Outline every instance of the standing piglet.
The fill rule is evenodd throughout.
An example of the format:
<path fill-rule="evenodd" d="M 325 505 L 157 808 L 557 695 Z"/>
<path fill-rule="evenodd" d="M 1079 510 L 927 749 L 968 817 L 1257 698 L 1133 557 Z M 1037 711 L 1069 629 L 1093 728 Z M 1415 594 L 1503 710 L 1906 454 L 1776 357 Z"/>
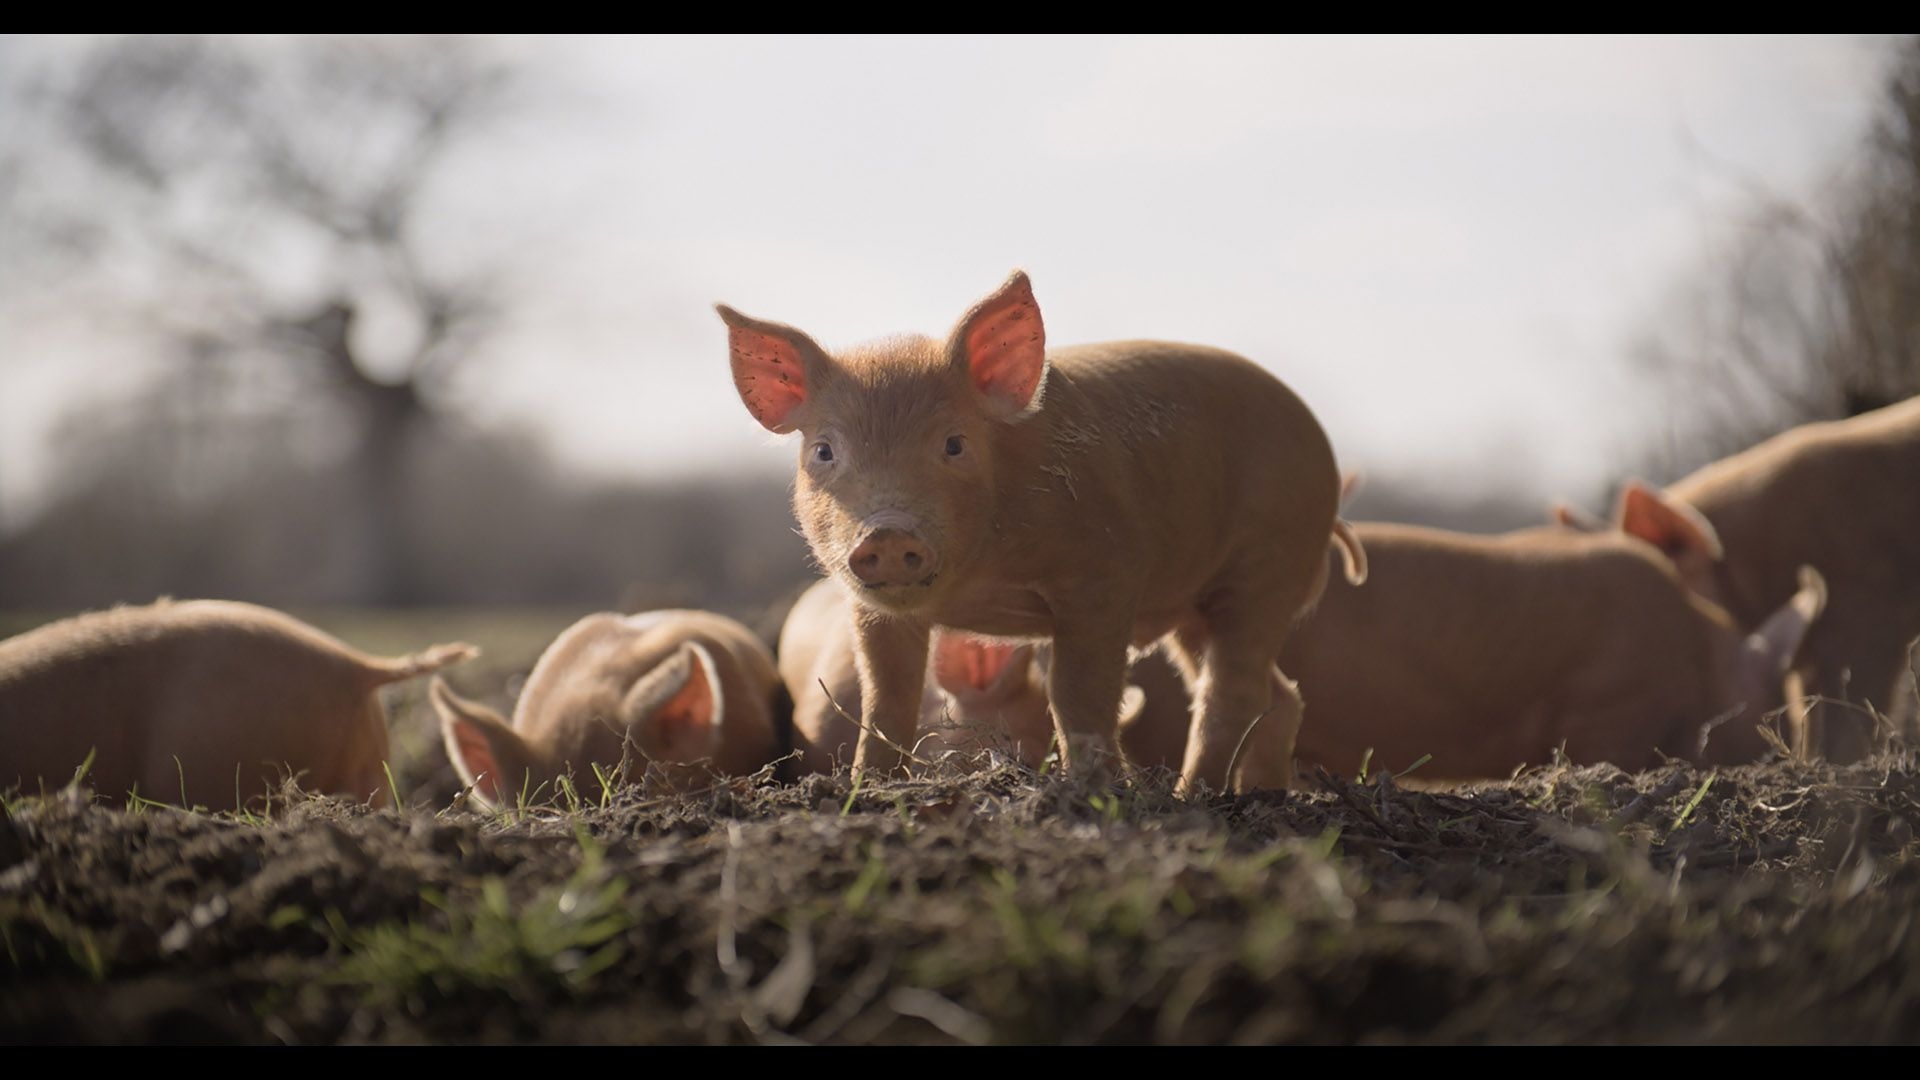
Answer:
<path fill-rule="evenodd" d="M 1848 763 L 1870 751 L 1874 725 L 1857 701 L 1888 711 L 1900 697 L 1908 646 L 1920 632 L 1920 397 L 1848 419 L 1803 425 L 1699 470 L 1661 491 L 1633 481 L 1621 493 L 1614 525 L 1664 550 L 1693 590 L 1727 609 L 1743 626 L 1754 627 L 1796 590 L 1798 566 L 1812 563 L 1825 575 L 1830 593 L 1827 610 L 1797 660 L 1792 696 L 1817 695 L 1838 704 L 1818 702 L 1795 722 L 1797 749 Z M 1579 524 L 1574 515 L 1562 512 L 1563 523 Z"/>
<path fill-rule="evenodd" d="M 705 611 L 669 610 L 626 616 L 602 613 L 587 616 L 563 632 L 543 653 L 526 681 L 510 724 L 491 709 L 456 695 L 441 678 L 431 683 L 431 700 L 440 717 L 447 753 L 477 802 L 487 806 L 507 805 L 524 794 L 551 797 L 553 781 L 567 774 L 593 797 L 601 792 L 600 776 L 638 777 L 655 764 L 669 786 L 690 787 L 709 774 L 739 775 L 752 773 L 784 756 L 790 736 L 775 706 L 781 687 L 771 654 L 751 631 L 733 620 Z"/>
<path fill-rule="evenodd" d="M 897 336 L 830 354 L 800 330 L 718 308 L 727 325 L 734 382 L 750 413 L 771 432 L 802 432 L 794 509 L 815 558 L 853 593 L 857 673 L 872 722 L 898 746 L 914 742 L 934 624 L 999 638 L 1052 640 L 1047 690 L 1070 768 L 1106 772 L 1112 759 L 1130 648 L 1166 639 L 1195 693 L 1181 787 L 1286 788 L 1303 711 L 1299 693 L 1274 665 L 1290 628 L 1323 589 L 1341 482 L 1328 441 L 1308 408 L 1279 379 L 1242 357 L 1200 346 L 1134 341 L 1047 350 L 1041 315 L 1026 275 L 1018 272 L 962 318 L 946 340 Z M 900 758 L 885 742 L 862 731 L 855 767 L 890 769 Z M 1343 534 L 1351 574 L 1360 576 L 1358 544 Z"/>
<path fill-rule="evenodd" d="M 369 656 L 281 612 L 243 603 L 216 601 L 160 602 L 149 606 L 117 608 L 61 620 L 0 643 L 0 789 L 17 785 L 29 792 L 64 784 L 91 753 L 87 784 L 114 798 L 136 791 L 148 798 L 219 810 L 259 804 L 290 772 L 306 790 L 386 803 L 388 730 L 377 689 L 470 657 L 477 651 L 465 644 L 441 645 L 397 660 Z"/>

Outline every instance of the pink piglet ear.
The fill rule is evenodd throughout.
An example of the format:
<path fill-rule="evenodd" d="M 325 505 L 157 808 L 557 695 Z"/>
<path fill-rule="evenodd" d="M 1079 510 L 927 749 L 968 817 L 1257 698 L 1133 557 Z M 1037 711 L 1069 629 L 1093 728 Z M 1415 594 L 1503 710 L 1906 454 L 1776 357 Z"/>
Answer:
<path fill-rule="evenodd" d="M 1049 368 L 1046 355 L 1044 325 L 1026 273 L 1016 270 L 995 293 L 979 303 L 961 320 L 948 345 L 955 362 L 964 366 L 973 384 L 986 399 L 993 414 L 1013 421 L 1039 409 Z"/>
<path fill-rule="evenodd" d="M 1693 507 L 1637 480 L 1631 480 L 1622 491 L 1616 513 L 1616 525 L 1627 533 L 1651 544 L 1677 560 L 1685 555 L 1697 555 L 1716 561 L 1723 557 L 1722 543 L 1712 525 Z"/>
<path fill-rule="evenodd" d="M 640 749 L 654 762 L 685 764 L 715 757 L 721 745 L 724 703 L 714 657 L 702 643 L 689 641 L 629 691 L 623 707 Z"/>
<path fill-rule="evenodd" d="M 1597 533 L 1606 532 L 1610 527 L 1607 523 L 1587 512 L 1564 501 L 1555 501 L 1550 508 L 1551 516 L 1559 526 L 1578 532 Z"/>
<path fill-rule="evenodd" d="M 942 629 L 935 634 L 933 646 L 933 663 L 935 679 L 940 688 L 960 698 L 975 698 L 997 693 L 1005 693 L 1015 688 L 1014 678 L 1027 672 L 1034 651 L 1029 645 L 988 640 L 960 632 Z"/>
<path fill-rule="evenodd" d="M 1787 697 L 1783 686 L 1792 668 L 1796 654 L 1810 629 L 1820 617 L 1827 603 L 1828 593 L 1824 579 L 1812 566 L 1802 566 L 1799 571 L 1800 586 L 1794 595 L 1741 643 L 1735 653 L 1729 689 L 1730 698 L 1755 710 L 1771 709 Z"/>
<path fill-rule="evenodd" d="M 436 676 L 430 685 L 429 699 L 441 722 L 443 741 L 450 761 L 478 804 L 492 808 L 508 803 L 531 779 L 532 753 L 516 731 L 493 710 L 455 694 L 442 677 Z"/>
<path fill-rule="evenodd" d="M 815 391 L 825 362 L 825 352 L 802 332 L 791 327 L 746 317 L 723 304 L 715 308 L 728 327 L 730 362 L 736 389 L 751 414 L 767 429 L 776 433 L 787 433 L 799 427 L 799 414 Z"/>
<path fill-rule="evenodd" d="M 1777 681 L 1785 675 L 1812 625 L 1819 619 L 1827 604 L 1828 592 L 1824 578 L 1813 566 L 1802 565 L 1799 569 L 1799 587 L 1795 594 L 1746 639 L 1743 648 L 1756 657 L 1754 662 L 1769 681 Z"/>

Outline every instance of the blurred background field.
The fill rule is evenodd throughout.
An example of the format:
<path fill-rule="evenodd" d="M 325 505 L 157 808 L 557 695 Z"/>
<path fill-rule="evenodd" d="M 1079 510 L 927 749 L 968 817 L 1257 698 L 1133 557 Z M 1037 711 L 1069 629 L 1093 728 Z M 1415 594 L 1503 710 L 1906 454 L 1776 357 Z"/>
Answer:
<path fill-rule="evenodd" d="M 398 654 L 458 638 L 485 650 L 449 677 L 502 711 L 546 640 L 582 613 L 699 606 L 744 618 L 772 642 L 784 604 L 814 573 L 788 508 L 792 444 L 763 433 L 735 398 L 713 300 L 802 325 L 830 344 L 907 328 L 937 333 L 1014 264 L 1032 272 L 1054 342 L 1143 335 L 1239 349 L 1300 389 L 1364 483 L 1347 516 L 1491 532 L 1540 522 L 1558 497 L 1597 509 L 1627 476 L 1663 481 L 1797 422 L 1859 413 L 1920 391 L 1920 40 L 1889 36 L 1476 38 L 659 38 L 655 37 L 0 35 L 0 633 L 88 609 L 167 596 L 242 599 L 292 610 L 365 650 Z M 416 686 L 396 688 L 396 758 L 407 781 L 443 787 L 448 777 Z"/>
<path fill-rule="evenodd" d="M 1031 271 L 1055 342 L 1150 335 L 1218 344 L 1251 355 L 1300 390 L 1330 431 L 1343 466 L 1367 475 L 1351 515 L 1489 531 L 1537 522 L 1556 496 L 1594 507 L 1627 475 L 1663 480 L 1795 422 L 1862 411 L 1919 389 L 1920 48 L 1905 37 L 1415 38 L 613 38 L 0 36 L 0 611 L 64 611 L 169 595 L 237 598 L 295 609 L 763 609 L 811 573 L 786 504 L 793 446 L 760 431 L 733 395 L 714 300 L 802 325 L 830 344 L 909 328 L 937 333 L 1015 264 Z"/>

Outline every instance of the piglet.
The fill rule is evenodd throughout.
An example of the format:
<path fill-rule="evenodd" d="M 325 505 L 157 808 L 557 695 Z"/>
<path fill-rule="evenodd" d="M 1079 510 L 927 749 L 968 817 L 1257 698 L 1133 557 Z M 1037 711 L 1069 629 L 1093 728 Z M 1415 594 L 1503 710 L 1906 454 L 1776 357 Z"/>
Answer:
<path fill-rule="evenodd" d="M 640 778 L 653 766 L 666 787 L 691 788 L 712 774 L 749 775 L 784 756 L 790 736 L 775 704 L 782 690 L 771 654 L 757 636 L 734 620 L 705 611 L 665 610 L 629 616 L 601 613 L 587 616 L 564 631 L 542 654 L 526 681 L 510 723 L 484 705 L 460 697 L 439 677 L 431 685 L 430 699 L 439 716 L 447 753 L 477 803 L 490 807 L 512 803 L 523 795 L 550 798 L 556 779 L 565 775 L 592 797 L 618 777 Z"/>
<path fill-rule="evenodd" d="M 1047 690 L 1069 769 L 1110 774 L 1130 648 L 1164 640 L 1193 677 L 1194 703 L 1181 787 L 1287 788 L 1303 703 L 1274 663 L 1294 623 L 1325 587 L 1328 544 L 1339 535 L 1354 578 L 1363 576 L 1359 543 L 1335 527 L 1341 480 L 1326 435 L 1306 405 L 1270 372 L 1235 354 L 1194 345 L 1132 340 L 1050 350 L 1028 277 L 1018 271 L 962 318 L 945 340 L 903 335 L 831 353 L 796 328 L 717 309 L 727 325 L 733 381 L 749 412 L 770 431 L 803 433 L 793 507 L 816 560 L 856 598 L 853 626 L 857 675 L 874 729 L 860 732 L 855 767 L 892 769 L 916 734 L 934 625 L 997 638 L 1052 641 Z"/>
<path fill-rule="evenodd" d="M 466 644 L 443 644 L 403 658 L 371 657 L 284 613 L 240 602 L 164 600 L 148 606 L 122 607 L 60 620 L 0 643 L 0 786 L 35 791 L 66 783 L 90 753 L 94 755 L 85 782 L 114 798 L 136 792 L 151 799 L 219 810 L 261 805 L 289 773 L 307 790 L 385 803 L 389 794 L 384 768 L 389 746 L 386 716 L 377 689 L 471 658 L 477 650 Z"/>
<path fill-rule="evenodd" d="M 1419 775 L 1431 779 L 1503 778 L 1519 765 L 1547 763 L 1559 747 L 1576 763 L 1609 762 L 1631 772 L 1656 765 L 1665 756 L 1718 765 L 1758 760 L 1769 749 L 1756 727 L 1766 713 L 1781 706 L 1781 681 L 1791 657 L 1820 617 L 1828 593 L 1819 572 L 1801 567 L 1796 588 L 1750 632 L 1717 606 L 1691 593 L 1661 553 L 1629 537 L 1540 527 L 1487 537 L 1405 525 L 1365 523 L 1357 526 L 1372 567 L 1365 589 L 1333 584 L 1284 650 L 1281 661 L 1312 695 L 1313 720 L 1300 738 L 1300 757 L 1351 775 L 1370 751 L 1375 769 L 1404 770 L 1431 754 Z"/>
<path fill-rule="evenodd" d="M 1653 544 L 1667 554 L 1690 587 L 1748 627 L 1755 627 L 1796 591 L 1799 566 L 1813 564 L 1825 575 L 1830 591 L 1829 607 L 1796 659 L 1788 692 L 1797 707 L 1791 734 L 1797 750 L 1843 762 L 1855 761 L 1872 750 L 1875 724 L 1860 701 L 1884 711 L 1896 707 L 1908 678 L 1907 647 L 1920 633 L 1920 401 L 1919 397 L 1844 420 L 1803 425 L 1707 466 L 1661 490 L 1634 480 L 1625 486 L 1616 505 L 1613 527 Z M 1560 522 L 1583 529 L 1596 526 L 1588 516 L 1563 507 Z M 1804 695 L 1815 698 L 1804 711 L 1799 710 Z"/>

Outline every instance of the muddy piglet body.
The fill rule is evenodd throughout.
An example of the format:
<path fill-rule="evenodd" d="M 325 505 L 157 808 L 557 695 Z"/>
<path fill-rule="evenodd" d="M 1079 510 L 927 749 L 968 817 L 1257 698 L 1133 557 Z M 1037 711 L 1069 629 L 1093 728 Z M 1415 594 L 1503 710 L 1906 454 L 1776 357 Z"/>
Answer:
<path fill-rule="evenodd" d="M 1192 729 L 1182 770 L 1183 786 L 1287 787 L 1301 711 L 1300 696 L 1274 665 L 1288 630 L 1323 588 L 1341 483 L 1330 447 L 1312 413 L 1279 379 L 1242 357 L 1199 346 L 1137 341 L 1048 350 L 1040 311 L 1026 276 L 1018 273 L 964 316 L 945 340 L 902 335 L 829 354 L 800 330 L 719 309 L 728 326 L 733 379 L 749 411 L 770 431 L 802 433 L 793 508 L 815 557 L 854 597 L 855 668 L 872 723 L 898 746 L 914 742 L 933 625 L 1009 640 L 1052 641 L 1047 693 L 1071 769 L 1109 767 L 1130 649 L 1164 639 L 1195 691 Z M 855 765 L 891 768 L 899 763 L 886 741 L 863 731 Z"/>

